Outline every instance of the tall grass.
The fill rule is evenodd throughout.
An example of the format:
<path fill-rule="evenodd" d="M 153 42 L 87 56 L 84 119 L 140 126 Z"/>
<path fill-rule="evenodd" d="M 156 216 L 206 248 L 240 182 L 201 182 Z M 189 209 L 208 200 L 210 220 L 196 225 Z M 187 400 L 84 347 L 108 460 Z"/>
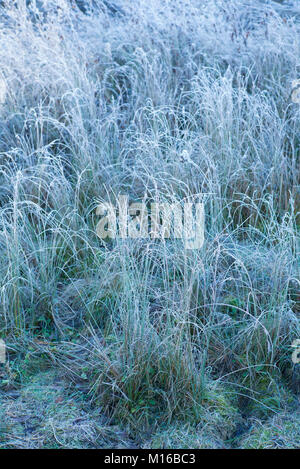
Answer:
<path fill-rule="evenodd" d="M 296 10 L 281 7 L 276 3 L 235 1 L 194 1 L 160 2 L 153 0 L 122 3 L 122 14 L 115 15 L 101 2 L 93 2 L 89 16 L 65 1 L 44 5 L 44 13 L 20 0 L 1 7 L 0 53 L 1 75 L 6 91 L 0 107 L 0 314 L 1 334 L 13 341 L 19 337 L 40 336 L 67 343 L 78 332 L 91 356 L 88 362 L 77 360 L 69 365 L 69 352 L 57 361 L 73 373 L 87 373 L 92 393 L 108 414 L 133 427 L 145 428 L 154 423 L 179 419 L 200 422 L 213 385 L 222 392 L 222 386 L 228 386 L 232 399 L 238 397 L 264 413 L 275 412 L 285 406 L 278 388 L 292 382 L 291 344 L 299 335 L 299 106 L 291 101 L 291 83 L 297 76 L 299 61 L 299 20 Z M 101 242 L 96 235 L 96 203 L 127 193 L 132 201 L 161 198 L 170 201 L 205 193 L 206 240 L 202 250 L 185 251 L 178 241 L 120 240 Z"/>

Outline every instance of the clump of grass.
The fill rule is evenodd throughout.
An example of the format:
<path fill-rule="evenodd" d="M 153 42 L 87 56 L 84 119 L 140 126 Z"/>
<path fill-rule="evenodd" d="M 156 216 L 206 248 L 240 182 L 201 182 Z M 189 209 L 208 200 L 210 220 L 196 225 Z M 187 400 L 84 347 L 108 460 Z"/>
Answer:
<path fill-rule="evenodd" d="M 124 248 L 124 253 L 121 280 L 121 287 L 113 314 L 107 327 L 109 342 L 107 343 L 106 334 L 99 338 L 95 337 L 94 352 L 99 361 L 99 375 L 93 388 L 95 393 L 100 393 L 101 399 L 118 418 L 128 420 L 132 426 L 143 425 L 152 425 L 155 418 L 171 420 L 176 414 L 183 417 L 187 414 L 192 419 L 198 418 L 201 408 L 201 401 L 204 395 L 205 383 L 201 353 L 194 353 L 190 335 L 189 324 L 175 312 L 166 308 L 155 314 L 149 309 L 149 280 L 153 275 L 154 266 L 148 265 L 152 262 L 147 258 L 134 259 L 134 255 L 131 250 Z M 140 280 L 138 288 L 135 287 L 137 276 Z"/>

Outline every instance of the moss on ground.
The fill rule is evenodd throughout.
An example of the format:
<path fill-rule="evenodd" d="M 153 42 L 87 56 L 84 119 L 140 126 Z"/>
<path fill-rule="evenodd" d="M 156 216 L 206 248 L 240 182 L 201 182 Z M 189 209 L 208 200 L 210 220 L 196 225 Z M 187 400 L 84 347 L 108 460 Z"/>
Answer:
<path fill-rule="evenodd" d="M 125 448 L 132 447 L 133 443 L 125 432 L 121 431 L 117 426 L 109 425 L 99 409 L 90 408 L 85 395 L 80 392 L 72 392 L 64 379 L 56 371 L 53 370 L 37 374 L 30 379 L 28 383 L 19 390 L 5 392 L 1 391 L 0 398 L 0 414 L 1 418 L 0 433 L 0 448 L 99 448 L 112 447 Z"/>
<path fill-rule="evenodd" d="M 258 420 L 254 421 L 251 429 L 240 442 L 240 447 L 246 449 L 299 449 L 300 445 L 300 409 L 296 412 L 281 413 L 270 418 L 265 422 Z"/>
<path fill-rule="evenodd" d="M 201 403 L 202 411 L 199 422 L 193 424 L 182 421 L 167 422 L 149 430 L 147 434 L 140 429 L 140 438 L 134 440 L 134 433 L 129 428 L 125 432 L 121 421 L 111 422 L 105 417 L 101 407 L 92 406 L 88 393 L 77 383 L 73 383 L 61 372 L 53 368 L 27 377 L 20 387 L 0 387 L 0 448 L 116 448 L 185 449 L 243 448 L 258 449 L 289 448 L 300 448 L 300 411 L 299 402 L 294 399 L 293 406 L 287 402 L 285 411 L 281 408 L 276 415 L 268 418 L 243 418 L 235 403 L 231 398 L 232 394 L 228 389 L 208 383 L 206 395 Z"/>

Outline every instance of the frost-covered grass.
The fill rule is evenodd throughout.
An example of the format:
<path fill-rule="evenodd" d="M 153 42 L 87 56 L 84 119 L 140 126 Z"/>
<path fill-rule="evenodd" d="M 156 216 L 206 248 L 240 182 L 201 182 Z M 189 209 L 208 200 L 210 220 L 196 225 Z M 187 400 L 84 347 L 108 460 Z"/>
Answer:
<path fill-rule="evenodd" d="M 124 434 L 139 447 L 204 447 L 257 446 L 273 447 L 273 424 L 299 406 L 299 366 L 291 363 L 292 342 L 300 337 L 299 215 L 300 107 L 291 98 L 293 80 L 300 79 L 300 11 L 297 2 L 229 0 L 148 0 L 92 2 L 86 15 L 70 1 L 28 2 L 1 2 L 0 55 L 0 332 L 8 347 L 9 361 L 0 370 L 0 404 L 4 417 L 10 406 L 27 414 L 22 398 L 44 390 L 48 381 L 34 389 L 35 376 L 42 377 L 41 370 L 62 373 L 70 389 L 80 387 L 92 416 L 96 405 L 104 419 L 102 434 L 97 421 L 74 436 L 73 422 L 81 408 L 77 401 L 77 409 L 45 407 L 43 431 L 38 422 L 33 439 L 17 432 L 11 419 L 0 428 L 0 445 L 10 447 L 73 446 L 124 446 Z M 201 250 L 185 250 L 177 239 L 161 241 L 132 239 L 102 242 L 96 235 L 98 201 L 114 201 L 118 194 L 128 194 L 131 201 L 154 200 L 176 201 L 205 192 L 205 243 Z M 63 429 L 55 416 L 65 411 L 72 415 Z M 29 415 L 40 400 L 28 398 Z M 70 399 L 64 384 L 61 400 Z M 298 446 L 287 437 L 287 447 Z"/>

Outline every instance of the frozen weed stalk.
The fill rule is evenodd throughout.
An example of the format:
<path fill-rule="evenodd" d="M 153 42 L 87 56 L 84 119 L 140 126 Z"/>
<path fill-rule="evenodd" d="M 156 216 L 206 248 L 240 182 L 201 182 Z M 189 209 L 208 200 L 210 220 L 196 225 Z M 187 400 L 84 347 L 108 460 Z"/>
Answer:
<path fill-rule="evenodd" d="M 168 238 L 183 239 L 185 249 L 199 249 L 203 246 L 205 221 L 204 204 L 199 202 L 154 203 L 152 202 L 148 204 L 136 202 L 129 204 L 129 196 L 119 196 L 117 202 L 117 207 L 110 203 L 103 203 L 99 204 L 96 210 L 96 214 L 102 216 L 96 227 L 96 232 L 99 238 L 104 239 L 109 238 L 113 239 L 117 237 L 124 239 L 131 238 L 170 239 Z"/>

